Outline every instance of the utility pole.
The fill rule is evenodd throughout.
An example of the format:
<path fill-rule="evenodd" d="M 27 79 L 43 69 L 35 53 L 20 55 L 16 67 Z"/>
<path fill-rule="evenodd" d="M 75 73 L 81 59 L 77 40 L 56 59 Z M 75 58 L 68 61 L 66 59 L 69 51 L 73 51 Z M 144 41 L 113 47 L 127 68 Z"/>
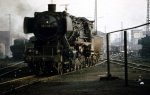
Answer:
<path fill-rule="evenodd" d="M 61 6 L 65 6 L 65 10 L 67 13 L 68 7 L 69 4 L 61 4 Z"/>
<path fill-rule="evenodd" d="M 11 14 L 8 14 L 9 18 L 9 32 L 10 42 L 9 40 L 11 46 L 12 41 L 11 43 Z"/>
<path fill-rule="evenodd" d="M 97 36 L 97 0 L 95 0 L 95 32 Z"/>
<path fill-rule="evenodd" d="M 10 56 L 10 46 L 12 45 L 12 41 L 11 30 L 11 14 L 8 14 L 8 21 L 9 27 L 8 25 L 9 30 L 8 28 L 8 33 L 9 41 L 8 39 L 9 43 L 8 41 L 8 47 L 6 48 L 8 48 L 6 53 L 7 53 L 8 56 Z"/>
<path fill-rule="evenodd" d="M 51 4 L 53 4 L 53 0 L 51 0 Z"/>
<path fill-rule="evenodd" d="M 150 0 L 147 0 L 147 15 L 146 22 L 149 23 L 150 23 Z M 146 30 L 146 35 L 149 36 L 150 36 L 150 30 L 149 32 L 150 25 L 148 24 L 147 23 Z"/>
<path fill-rule="evenodd" d="M 124 32 L 121 32 L 121 41 L 123 41 L 124 37 L 123 39 L 124 35 Z M 123 28 L 123 22 L 121 22 L 121 31 Z"/>
<path fill-rule="evenodd" d="M 121 47 L 120 50 L 123 51 L 123 47 L 124 35 L 124 31 L 121 31 L 120 34 L 121 35 L 120 38 L 120 42 L 121 44 L 120 43 Z M 121 30 L 123 30 L 123 22 L 121 20 Z"/>

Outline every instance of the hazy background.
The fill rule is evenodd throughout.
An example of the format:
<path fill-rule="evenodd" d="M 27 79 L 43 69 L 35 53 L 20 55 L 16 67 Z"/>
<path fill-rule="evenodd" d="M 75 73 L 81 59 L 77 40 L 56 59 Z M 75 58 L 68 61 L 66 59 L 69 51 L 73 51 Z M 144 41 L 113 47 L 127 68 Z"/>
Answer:
<path fill-rule="evenodd" d="M 121 22 L 123 23 L 123 27 L 125 28 L 134 26 L 145 23 L 146 21 L 146 1 L 148 0 L 97 0 L 98 10 L 98 30 L 104 32 L 106 26 L 106 32 L 111 32 L 109 31 L 117 30 L 121 28 Z M 49 2 L 50 4 L 52 0 L 0 0 L 0 31 L 8 31 L 9 29 L 9 18 L 8 14 L 11 14 L 11 30 L 13 33 L 14 34 L 21 35 L 23 34 L 23 30 L 22 26 L 23 24 L 23 20 L 25 16 L 33 16 L 34 12 L 37 11 L 43 11 L 47 10 L 47 5 Z M 94 20 L 94 8 L 95 0 L 53 0 L 53 3 L 57 4 L 57 11 L 62 11 L 66 8 L 61 4 L 68 4 L 68 12 L 73 15 L 78 16 L 86 17 L 92 20 Z"/>

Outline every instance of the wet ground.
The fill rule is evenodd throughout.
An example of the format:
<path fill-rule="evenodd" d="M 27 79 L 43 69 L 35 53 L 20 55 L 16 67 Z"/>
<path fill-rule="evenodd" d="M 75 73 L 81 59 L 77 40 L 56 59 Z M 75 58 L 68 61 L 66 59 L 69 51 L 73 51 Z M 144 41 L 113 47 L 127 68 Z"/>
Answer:
<path fill-rule="evenodd" d="M 104 65 L 99 65 L 101 66 L 87 68 L 80 71 L 78 71 L 68 74 L 51 78 L 50 79 L 46 79 L 41 82 L 31 86 L 23 89 L 14 93 L 14 95 L 150 95 L 150 76 L 149 72 L 144 72 L 140 71 L 132 70 L 129 69 L 129 76 L 128 87 L 125 86 L 124 75 L 123 68 L 119 66 L 113 65 L 111 65 L 111 74 L 119 78 L 117 78 L 109 80 L 102 80 L 103 78 L 106 74 L 106 64 L 102 64 Z M 142 75 L 142 77 L 140 81 L 139 80 L 139 75 Z"/>

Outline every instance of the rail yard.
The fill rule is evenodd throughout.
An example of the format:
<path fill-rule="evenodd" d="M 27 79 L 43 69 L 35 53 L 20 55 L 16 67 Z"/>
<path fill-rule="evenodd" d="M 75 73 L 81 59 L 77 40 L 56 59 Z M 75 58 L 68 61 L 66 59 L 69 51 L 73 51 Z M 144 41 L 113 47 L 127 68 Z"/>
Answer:
<path fill-rule="evenodd" d="M 7 94 L 22 95 L 36 95 L 34 94 L 42 95 L 47 93 L 51 93 L 53 95 L 59 95 L 60 93 L 64 95 L 100 95 L 98 94 L 114 95 L 118 94 L 119 95 L 127 95 L 125 94 L 132 95 L 134 94 L 141 95 L 149 93 L 150 82 L 148 80 L 150 76 L 146 71 L 142 71 L 138 69 L 139 70 L 133 69 L 134 68 L 129 69 L 129 72 L 132 76 L 129 77 L 130 81 L 129 80 L 130 85 L 129 88 L 127 88 L 125 87 L 123 79 L 124 79 L 123 75 L 122 66 L 117 64 L 111 64 L 112 70 L 111 68 L 112 75 L 118 76 L 108 80 L 103 79 L 106 75 L 106 70 L 105 70 L 107 66 L 106 63 L 106 61 L 104 61 L 95 66 L 94 66 L 86 68 L 62 75 L 55 75 L 47 77 L 43 77 L 29 76 L 2 83 L 0 84 L 0 88 L 1 88 L 3 92 L 0 93 L 3 95 Z M 141 81 L 145 83 L 144 84 L 140 84 Z M 140 76 L 142 77 L 141 80 L 139 80 Z M 59 89 L 59 93 L 58 91 Z"/>
<path fill-rule="evenodd" d="M 0 95 L 72 95 L 150 95 L 150 19 L 150 0 L 142 1 L 137 1 L 138 3 L 132 5 L 132 7 L 126 5 L 128 4 L 123 1 L 112 0 L 108 2 L 114 2 L 115 7 L 110 6 L 108 7 L 101 5 L 99 8 L 100 2 L 105 5 L 107 1 L 87 0 L 84 5 L 84 12 L 79 13 L 83 7 L 83 1 L 78 2 L 78 0 L 73 1 L 67 0 L 62 1 L 56 0 L 45 0 L 41 6 L 41 0 L 39 0 L 33 5 L 34 0 L 30 1 L 26 0 L 22 1 L 16 0 L 16 2 L 12 2 L 9 0 L 0 1 L 0 11 L 3 11 L 0 15 L 0 85 Z M 142 13 L 141 9 L 132 11 L 139 6 L 144 6 L 147 2 L 147 9 L 142 9 L 147 11 L 146 24 L 144 21 L 142 24 L 134 23 L 144 19 L 137 16 L 136 13 Z M 110 26 L 117 26 L 116 23 L 121 21 L 121 29 L 118 30 Z M 1 17 L 4 14 L 8 14 L 8 21 Z M 9 11 L 4 7 L 11 3 Z M 85 10 L 88 3 L 92 6 L 86 10 Z M 58 4 L 61 2 L 68 2 L 71 4 Z M 89 17 L 92 13 L 93 10 L 94 17 Z M 98 17 L 100 11 L 103 16 Z M 100 25 L 98 18 L 102 18 Z M 134 1 L 125 1 L 129 4 Z M 11 11 L 14 15 L 6 13 Z M 133 17 L 128 16 L 128 11 Z M 100 27 L 104 25 L 104 30 Z M 109 11 L 109 7 L 111 7 L 111 12 Z M 125 19 L 130 17 L 129 21 Z M 76 8 L 72 8 L 75 4 Z M 80 6 L 80 10 L 76 7 Z M 63 11 L 60 7 L 64 7 Z M 105 9 L 104 13 L 101 9 Z M 87 10 L 89 14 L 85 14 Z M 39 8 L 43 10 L 35 9 Z M 124 25 L 127 23 L 128 21 L 128 25 Z M 77 14 L 74 13 L 76 10 Z M 116 14 L 115 17 L 112 15 Z M 81 9 L 80 3 L 82 5 Z M 8 27 L 6 24 L 8 22 Z M 118 17 L 119 15 L 123 16 Z M 38 7 L 42 6 L 42 8 Z"/>

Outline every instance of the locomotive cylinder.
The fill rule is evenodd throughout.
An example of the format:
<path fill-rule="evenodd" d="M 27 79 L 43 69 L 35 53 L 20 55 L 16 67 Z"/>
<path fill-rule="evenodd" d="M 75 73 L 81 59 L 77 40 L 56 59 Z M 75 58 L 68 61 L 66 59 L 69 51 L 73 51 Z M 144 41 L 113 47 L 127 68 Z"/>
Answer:
<path fill-rule="evenodd" d="M 56 4 L 48 4 L 48 11 L 51 12 L 56 12 Z"/>

